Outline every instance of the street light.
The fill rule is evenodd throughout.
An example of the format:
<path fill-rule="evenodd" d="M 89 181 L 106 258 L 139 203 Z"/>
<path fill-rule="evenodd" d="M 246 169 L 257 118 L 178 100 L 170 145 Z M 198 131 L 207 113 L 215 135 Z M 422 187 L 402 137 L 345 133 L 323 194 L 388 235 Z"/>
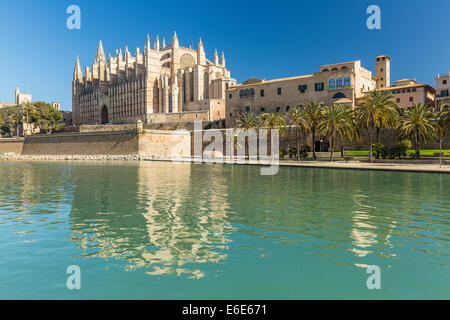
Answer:
<path fill-rule="evenodd" d="M 440 155 L 439 153 L 440 161 L 440 168 L 442 168 L 442 144 L 443 140 L 441 138 L 440 141 Z"/>

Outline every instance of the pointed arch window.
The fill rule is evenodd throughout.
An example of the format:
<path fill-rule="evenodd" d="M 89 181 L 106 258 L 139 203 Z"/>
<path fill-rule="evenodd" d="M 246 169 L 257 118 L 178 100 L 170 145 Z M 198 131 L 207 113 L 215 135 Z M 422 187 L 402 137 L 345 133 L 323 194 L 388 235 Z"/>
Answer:
<path fill-rule="evenodd" d="M 342 85 L 342 78 L 338 78 L 337 81 L 337 87 L 341 87 Z"/>
<path fill-rule="evenodd" d="M 350 78 L 348 77 L 347 76 L 344 80 L 344 86 L 350 86 Z"/>

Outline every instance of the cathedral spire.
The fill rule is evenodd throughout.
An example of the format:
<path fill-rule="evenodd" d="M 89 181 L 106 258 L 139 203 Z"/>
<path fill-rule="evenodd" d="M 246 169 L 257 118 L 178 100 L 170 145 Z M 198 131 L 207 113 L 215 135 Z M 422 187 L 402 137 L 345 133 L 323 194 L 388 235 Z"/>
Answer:
<path fill-rule="evenodd" d="M 157 36 L 154 43 L 154 50 L 159 51 L 160 47 L 159 37 Z"/>
<path fill-rule="evenodd" d="M 205 56 L 205 54 L 201 38 L 200 37 L 197 47 L 197 64 L 204 64 Z"/>
<path fill-rule="evenodd" d="M 99 42 L 97 53 L 96 56 L 96 60 L 104 60 L 105 58 L 105 54 L 103 48 L 102 42 L 100 39 Z"/>
<path fill-rule="evenodd" d="M 74 71 L 73 80 L 76 81 L 82 81 L 83 77 L 81 68 L 79 60 L 79 58 L 77 55 L 76 62 L 76 63 Z M 18 89 L 19 88 L 15 89 L 18 90 Z"/>
<path fill-rule="evenodd" d="M 163 36 L 162 45 L 163 50 L 166 46 L 165 39 Z"/>
<path fill-rule="evenodd" d="M 214 56 L 214 65 L 218 66 L 219 64 L 219 59 L 217 51 L 217 49 L 215 49 Z"/>
<path fill-rule="evenodd" d="M 222 50 L 221 61 L 220 63 L 222 67 L 225 67 L 225 58 L 224 53 Z"/>
<path fill-rule="evenodd" d="M 150 40 L 149 34 L 147 34 L 145 49 L 146 51 L 151 49 Z"/>
<path fill-rule="evenodd" d="M 179 41 L 175 30 L 172 40 L 172 47 L 174 48 L 178 48 L 179 46 Z"/>

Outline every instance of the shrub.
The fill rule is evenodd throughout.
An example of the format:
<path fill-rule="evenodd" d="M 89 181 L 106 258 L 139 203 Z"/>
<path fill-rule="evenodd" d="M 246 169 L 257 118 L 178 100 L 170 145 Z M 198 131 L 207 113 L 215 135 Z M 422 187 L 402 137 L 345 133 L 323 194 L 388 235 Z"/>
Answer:
<path fill-rule="evenodd" d="M 309 145 L 305 144 L 301 146 L 299 151 L 300 157 L 301 158 L 303 159 L 307 157 L 309 152 L 311 152 L 311 147 Z"/>
<path fill-rule="evenodd" d="M 297 152 L 296 148 L 289 148 L 288 150 L 289 154 L 289 158 L 293 158 L 297 157 Z"/>
<path fill-rule="evenodd" d="M 284 158 L 287 154 L 287 150 L 283 150 L 285 149 L 281 150 L 280 151 L 280 158 Z"/>

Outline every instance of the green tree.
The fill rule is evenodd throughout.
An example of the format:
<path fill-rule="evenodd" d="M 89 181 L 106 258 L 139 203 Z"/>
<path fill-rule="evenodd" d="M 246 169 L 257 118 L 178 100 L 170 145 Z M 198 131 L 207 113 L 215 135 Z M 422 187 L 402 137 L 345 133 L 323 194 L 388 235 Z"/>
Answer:
<path fill-rule="evenodd" d="M 420 158 L 420 144 L 422 140 L 424 142 L 431 141 L 436 138 L 438 134 L 439 126 L 433 121 L 434 117 L 432 109 L 427 104 L 416 103 L 411 107 L 406 110 L 402 118 L 402 122 L 399 129 L 401 135 L 405 137 L 410 138 L 414 141 L 415 145 L 415 152 L 418 159 Z"/>
<path fill-rule="evenodd" d="M 289 111 L 289 116 L 290 122 L 295 128 L 296 142 L 296 146 L 298 161 L 302 160 L 301 159 L 300 147 L 299 142 L 299 136 L 300 131 L 304 132 L 305 131 L 304 124 L 304 119 L 305 115 L 300 108 L 294 108 Z"/>
<path fill-rule="evenodd" d="M 26 137 L 27 131 L 25 128 L 25 124 L 29 125 L 30 124 L 31 116 L 35 107 L 34 104 L 28 101 L 27 101 L 20 107 L 20 111 L 22 115 L 22 121 L 24 128 L 23 132 Z"/>
<path fill-rule="evenodd" d="M 31 121 L 37 124 L 40 129 L 45 131 L 48 134 L 52 133 L 53 131 L 61 129 L 64 125 L 62 121 L 62 113 L 54 108 L 49 104 L 41 101 L 34 103 L 34 107 L 31 114 Z"/>
<path fill-rule="evenodd" d="M 351 107 L 343 105 L 332 105 L 322 108 L 322 116 L 319 122 L 318 126 L 318 130 L 322 136 L 328 137 L 331 146 L 330 161 L 334 161 L 334 150 L 336 141 L 339 139 L 342 141 L 348 138 L 352 138 L 356 136 L 357 130 L 353 118 L 352 114 L 353 112 Z"/>
<path fill-rule="evenodd" d="M 322 116 L 321 110 L 322 106 L 322 103 L 315 101 L 311 101 L 304 109 L 304 114 L 303 125 L 307 133 L 310 133 L 312 136 L 312 145 L 313 157 L 315 161 L 316 159 L 315 144 L 315 140 L 317 128 Z"/>
<path fill-rule="evenodd" d="M 397 128 L 399 121 L 399 116 L 398 107 L 395 103 L 392 94 L 387 90 L 375 90 L 369 92 L 364 99 L 364 103 L 356 108 L 355 113 L 359 128 L 363 130 L 367 130 L 369 137 L 369 160 L 373 162 L 373 138 L 374 130 L 378 128 Z"/>
<path fill-rule="evenodd" d="M 15 128 L 16 136 L 19 137 L 19 126 L 22 122 L 22 117 L 20 113 L 20 111 L 18 107 L 12 106 L 14 107 L 9 107 L 6 112 L 6 122 L 9 128 L 11 129 Z"/>

